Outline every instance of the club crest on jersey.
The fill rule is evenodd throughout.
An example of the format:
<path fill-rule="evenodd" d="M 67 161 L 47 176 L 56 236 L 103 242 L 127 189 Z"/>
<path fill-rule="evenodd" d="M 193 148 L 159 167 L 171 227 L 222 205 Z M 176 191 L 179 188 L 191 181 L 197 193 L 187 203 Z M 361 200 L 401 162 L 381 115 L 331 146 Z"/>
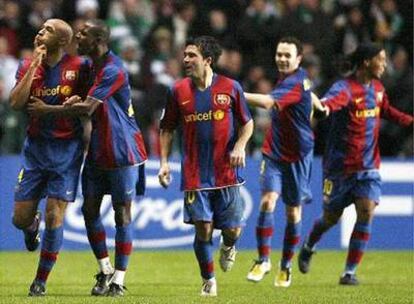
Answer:
<path fill-rule="evenodd" d="M 230 96 L 228 94 L 218 93 L 220 94 L 216 94 L 214 98 L 214 103 L 218 105 L 223 105 L 221 106 L 229 105 L 231 100 Z"/>
<path fill-rule="evenodd" d="M 377 103 L 381 103 L 383 99 L 384 92 L 377 92 L 376 95 L 376 101 Z"/>
<path fill-rule="evenodd" d="M 64 73 L 64 77 L 62 77 L 66 80 L 71 81 L 76 80 L 77 76 L 77 71 L 73 70 L 66 70 Z"/>

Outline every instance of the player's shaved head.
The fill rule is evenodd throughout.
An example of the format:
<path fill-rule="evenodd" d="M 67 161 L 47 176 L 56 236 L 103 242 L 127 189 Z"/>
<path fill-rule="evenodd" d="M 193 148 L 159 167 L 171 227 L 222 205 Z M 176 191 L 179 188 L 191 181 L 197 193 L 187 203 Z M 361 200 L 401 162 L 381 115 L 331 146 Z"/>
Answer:
<path fill-rule="evenodd" d="M 73 35 L 73 31 L 70 25 L 66 22 L 60 19 L 50 19 L 46 22 L 49 22 L 53 24 L 60 38 L 66 45 L 70 43 L 72 39 Z"/>
<path fill-rule="evenodd" d="M 110 30 L 108 26 L 103 20 L 99 19 L 93 19 L 87 21 L 86 24 L 89 28 L 90 33 L 94 35 L 95 37 L 99 39 L 104 43 L 108 43 L 109 42 L 110 34 Z"/>

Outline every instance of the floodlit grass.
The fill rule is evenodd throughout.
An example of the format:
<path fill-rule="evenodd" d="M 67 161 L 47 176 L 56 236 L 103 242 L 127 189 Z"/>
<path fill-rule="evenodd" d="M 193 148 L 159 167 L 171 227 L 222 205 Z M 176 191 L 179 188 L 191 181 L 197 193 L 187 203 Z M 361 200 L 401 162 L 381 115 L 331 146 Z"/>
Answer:
<path fill-rule="evenodd" d="M 368 251 L 358 272 L 361 285 L 357 287 L 351 286 L 338 286 L 338 280 L 343 268 L 346 255 L 346 251 L 320 251 L 314 257 L 311 272 L 305 276 L 299 273 L 295 260 L 292 285 L 288 289 L 273 288 L 274 270 L 260 283 L 248 283 L 245 278 L 255 254 L 252 250 L 239 252 L 236 263 L 232 271 L 228 273 L 222 273 L 219 267 L 216 254 L 216 274 L 218 282 L 218 298 L 203 299 L 199 295 L 201 283 L 195 258 L 192 251 L 136 251 L 132 255 L 126 279 L 127 293 L 123 299 L 89 297 L 90 290 L 94 282 L 93 276 L 97 270 L 97 265 L 91 253 L 63 251 L 60 255 L 54 269 L 49 278 L 46 297 L 38 299 L 27 298 L 28 289 L 37 267 L 38 253 L 18 252 L 0 252 L 0 303 L 144 303 L 247 303 L 251 304 L 264 303 L 353 303 L 414 303 L 414 263 L 412 251 Z M 279 252 L 274 252 L 273 257 L 273 266 L 278 261 Z"/>

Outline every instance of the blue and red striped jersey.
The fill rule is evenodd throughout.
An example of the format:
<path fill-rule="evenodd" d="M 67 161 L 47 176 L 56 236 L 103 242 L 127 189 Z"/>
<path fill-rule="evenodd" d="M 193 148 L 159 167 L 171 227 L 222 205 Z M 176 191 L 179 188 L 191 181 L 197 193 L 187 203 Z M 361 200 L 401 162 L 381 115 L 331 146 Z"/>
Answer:
<path fill-rule="evenodd" d="M 271 96 L 274 100 L 275 104 L 271 111 L 271 125 L 267 132 L 262 149 L 262 153 L 271 158 L 277 161 L 294 162 L 298 161 L 312 151 L 314 146 L 314 135 L 311 126 L 312 100 L 311 99 L 311 84 L 304 69 L 300 68 L 295 72 L 280 80 L 273 91 L 271 92 Z"/>
<path fill-rule="evenodd" d="M 88 87 L 88 80 L 90 76 L 90 70 L 88 61 L 78 56 L 72 56 L 65 54 L 59 62 L 53 68 L 43 63 L 36 69 L 34 79 L 31 86 L 30 95 L 37 97 L 50 105 L 60 105 L 69 97 L 73 95 L 78 95 L 85 98 Z M 30 117 L 27 129 L 27 135 L 33 138 L 40 137 L 48 139 L 52 139 L 56 138 L 63 139 L 68 139 L 81 136 L 82 130 L 80 120 L 76 118 L 66 117 L 58 117 L 52 115 L 44 115 L 40 117 Z M 32 61 L 31 59 L 25 59 L 20 62 L 19 67 L 16 73 L 16 85 L 19 83 L 26 73 Z"/>
<path fill-rule="evenodd" d="M 324 169 L 327 174 L 349 174 L 361 171 L 378 169 L 380 165 L 380 154 L 378 144 L 379 131 L 381 118 L 388 119 L 404 126 L 408 126 L 413 123 L 413 117 L 403 113 L 390 105 L 388 98 L 382 83 L 378 80 L 372 80 L 369 85 L 360 84 L 353 76 L 334 83 L 325 95 L 322 100 L 332 113 L 331 118 L 330 131 L 328 136 L 327 145 L 324 156 Z"/>
<path fill-rule="evenodd" d="M 181 189 L 185 191 L 205 189 L 215 189 L 240 184 L 244 181 L 237 170 L 230 167 L 230 154 L 237 139 L 237 126 L 246 124 L 251 118 L 241 86 L 238 82 L 222 75 L 214 74 L 211 86 L 203 91 L 197 89 L 190 78 L 186 78 L 175 83 L 169 93 L 164 115 L 161 121 L 161 129 L 174 130 L 178 125 L 182 125 L 182 160 Z"/>
<path fill-rule="evenodd" d="M 147 160 L 147 156 L 143 139 L 142 134 L 136 122 L 131 101 L 131 91 L 128 79 L 128 75 L 120 58 L 109 51 L 104 64 L 98 71 L 95 71 L 95 79 L 93 85 L 88 92 L 88 96 L 101 102 L 92 117 L 92 131 L 91 138 L 87 160 L 87 164 L 105 169 L 110 169 L 135 165 L 142 163 Z"/>

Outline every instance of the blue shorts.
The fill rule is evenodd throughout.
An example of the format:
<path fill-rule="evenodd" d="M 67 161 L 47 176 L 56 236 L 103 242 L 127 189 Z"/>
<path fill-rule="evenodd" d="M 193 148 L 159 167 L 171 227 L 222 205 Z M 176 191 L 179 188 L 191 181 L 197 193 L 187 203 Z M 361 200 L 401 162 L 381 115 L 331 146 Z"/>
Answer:
<path fill-rule="evenodd" d="M 22 168 L 18 176 L 18 180 L 15 189 L 15 201 L 37 200 L 46 197 L 51 197 L 68 202 L 73 202 L 76 197 L 81 165 L 83 160 L 83 143 L 81 139 L 38 139 L 26 138 L 22 153 L 23 161 Z"/>
<path fill-rule="evenodd" d="M 263 154 L 263 160 L 261 166 L 260 179 L 261 189 L 262 193 L 269 192 L 276 192 L 281 194 L 284 203 L 290 206 L 298 206 L 303 203 L 309 203 L 312 199 L 312 195 L 310 185 L 313 153 L 311 152 L 302 159 L 296 162 L 292 163 L 276 161 Z"/>
<path fill-rule="evenodd" d="M 112 203 L 121 204 L 132 201 L 136 194 L 136 188 L 139 177 L 139 166 L 131 166 L 108 170 L 100 169 L 86 164 L 82 173 L 82 191 L 84 198 L 88 198 L 101 199 L 106 194 L 110 194 L 112 197 Z"/>
<path fill-rule="evenodd" d="M 381 178 L 378 170 L 371 171 L 367 171 L 355 173 L 347 176 L 339 175 L 325 175 L 324 178 L 323 192 L 324 196 L 324 209 L 331 211 L 338 211 L 342 210 L 351 204 L 355 202 L 355 198 L 366 198 L 375 201 L 378 205 L 381 193 Z"/>
<path fill-rule="evenodd" d="M 184 222 L 192 224 L 198 221 L 209 222 L 213 222 L 214 228 L 219 229 L 234 228 L 244 226 L 245 222 L 244 214 L 245 204 L 242 198 L 241 198 L 239 186 L 234 186 L 225 188 L 209 190 L 187 191 L 185 192 L 184 203 Z"/>

